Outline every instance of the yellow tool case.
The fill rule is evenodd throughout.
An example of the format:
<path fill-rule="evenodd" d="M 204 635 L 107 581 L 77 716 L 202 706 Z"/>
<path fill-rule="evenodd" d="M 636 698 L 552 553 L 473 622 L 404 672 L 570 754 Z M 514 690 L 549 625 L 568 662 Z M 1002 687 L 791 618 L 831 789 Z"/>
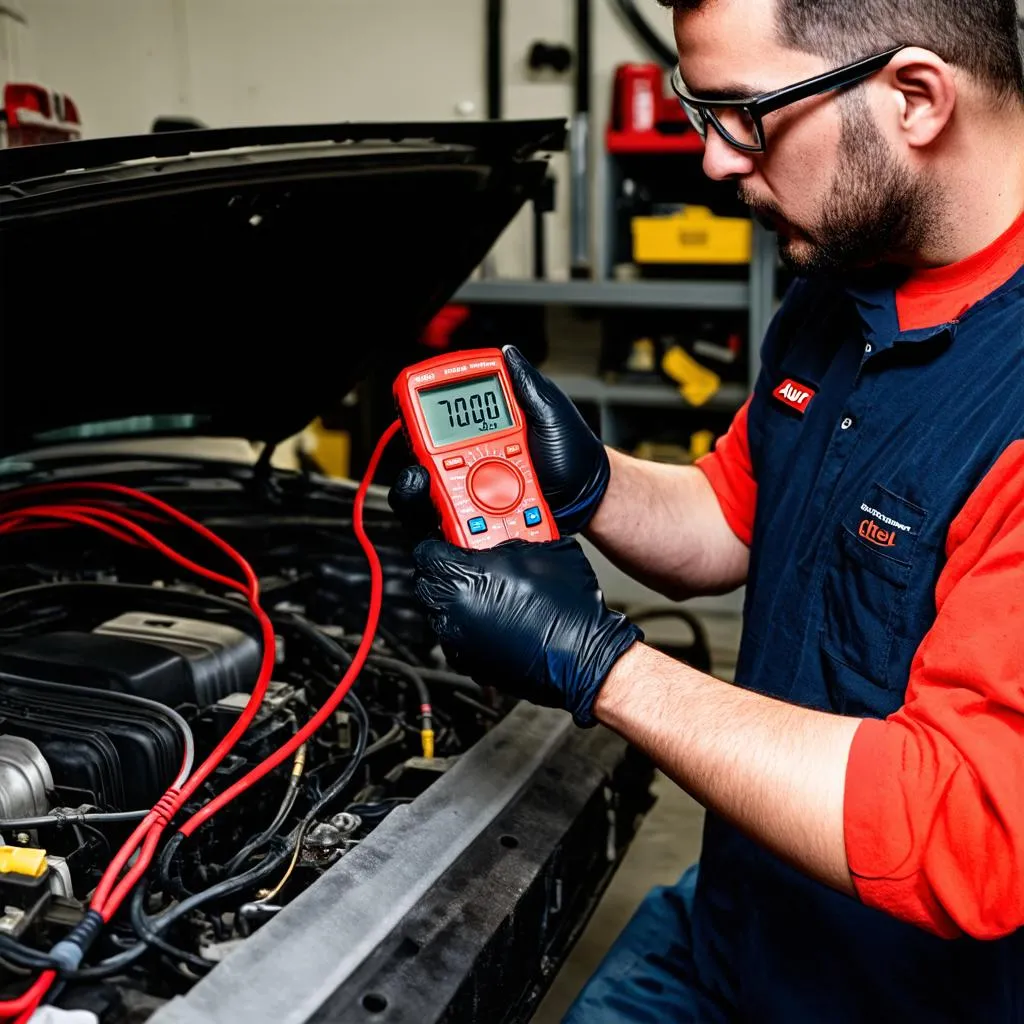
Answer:
<path fill-rule="evenodd" d="M 739 265 L 749 263 L 752 255 L 753 223 L 748 219 L 717 217 L 706 207 L 688 206 L 683 212 L 666 216 L 637 217 L 633 219 L 633 251 L 635 264 L 686 264 Z"/>

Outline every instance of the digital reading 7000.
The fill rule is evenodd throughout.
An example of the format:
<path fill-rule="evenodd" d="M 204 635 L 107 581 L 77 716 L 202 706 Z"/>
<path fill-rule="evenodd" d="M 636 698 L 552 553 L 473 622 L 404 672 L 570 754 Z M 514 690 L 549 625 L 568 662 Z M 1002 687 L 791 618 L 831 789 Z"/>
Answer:
<path fill-rule="evenodd" d="M 473 438 L 482 433 L 508 429 L 515 425 L 504 397 L 498 375 L 488 377 L 426 389 L 419 394 L 431 437 L 435 445 L 441 446 Z"/>
<path fill-rule="evenodd" d="M 486 549 L 511 540 L 542 542 L 558 539 L 557 529 L 539 488 L 529 455 L 524 418 L 517 404 L 502 353 L 497 350 L 480 350 L 441 356 L 405 370 L 395 382 L 394 393 L 405 432 L 415 456 L 431 475 L 431 492 L 446 540 L 465 548 Z"/>

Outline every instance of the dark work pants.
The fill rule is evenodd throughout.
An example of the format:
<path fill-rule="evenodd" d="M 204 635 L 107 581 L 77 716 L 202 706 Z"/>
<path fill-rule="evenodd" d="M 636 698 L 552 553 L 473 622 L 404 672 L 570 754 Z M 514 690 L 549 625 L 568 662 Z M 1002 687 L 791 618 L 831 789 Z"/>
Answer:
<path fill-rule="evenodd" d="M 688 1024 L 712 1024 L 730 1019 L 727 1009 L 719 1005 L 700 983 L 694 968 L 691 919 L 697 876 L 697 865 L 687 871 L 676 886 L 655 888 L 644 900 L 564 1019 L 563 1024 Z"/>

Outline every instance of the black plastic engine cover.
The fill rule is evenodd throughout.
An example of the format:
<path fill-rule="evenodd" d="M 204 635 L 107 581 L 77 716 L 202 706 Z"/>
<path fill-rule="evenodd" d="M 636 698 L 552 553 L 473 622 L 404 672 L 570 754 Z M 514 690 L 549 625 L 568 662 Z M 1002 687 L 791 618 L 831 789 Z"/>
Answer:
<path fill-rule="evenodd" d="M 71 805 L 90 803 L 104 809 L 129 810 L 148 807 L 155 803 L 173 780 L 183 757 L 183 738 L 169 715 L 157 707 L 139 705 L 118 694 L 17 677 L 0 673 L 0 734 L 19 736 L 35 742 L 50 767 L 60 803 Z"/>
<path fill-rule="evenodd" d="M 102 625 L 91 633 L 66 631 L 39 635 L 0 649 L 0 673 L 7 672 L 55 682 L 134 694 L 174 707 L 185 703 L 206 707 L 231 693 L 251 691 L 259 670 L 261 651 L 255 639 L 226 624 L 132 611 Z"/>

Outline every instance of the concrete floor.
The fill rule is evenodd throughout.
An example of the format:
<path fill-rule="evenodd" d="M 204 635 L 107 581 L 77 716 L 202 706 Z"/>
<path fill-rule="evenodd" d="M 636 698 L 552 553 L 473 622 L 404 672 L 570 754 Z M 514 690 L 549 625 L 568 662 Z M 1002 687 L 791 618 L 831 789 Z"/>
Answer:
<path fill-rule="evenodd" d="M 675 883 L 686 868 L 699 858 L 704 810 L 666 777 L 659 774 L 653 788 L 658 801 L 647 817 L 623 863 L 592 919 L 533 1018 L 533 1024 L 558 1024 L 646 894 L 655 886 Z M 733 678 L 740 633 L 740 617 L 736 612 L 725 609 L 701 613 L 700 617 L 708 633 L 716 676 L 728 679 Z M 676 640 L 670 624 L 659 624 L 656 631 L 652 629 L 648 638 L 658 641 Z M 614 598 L 632 603 L 637 595 L 617 593 Z M 611 598 L 614 588 L 602 576 L 602 581 Z"/>

